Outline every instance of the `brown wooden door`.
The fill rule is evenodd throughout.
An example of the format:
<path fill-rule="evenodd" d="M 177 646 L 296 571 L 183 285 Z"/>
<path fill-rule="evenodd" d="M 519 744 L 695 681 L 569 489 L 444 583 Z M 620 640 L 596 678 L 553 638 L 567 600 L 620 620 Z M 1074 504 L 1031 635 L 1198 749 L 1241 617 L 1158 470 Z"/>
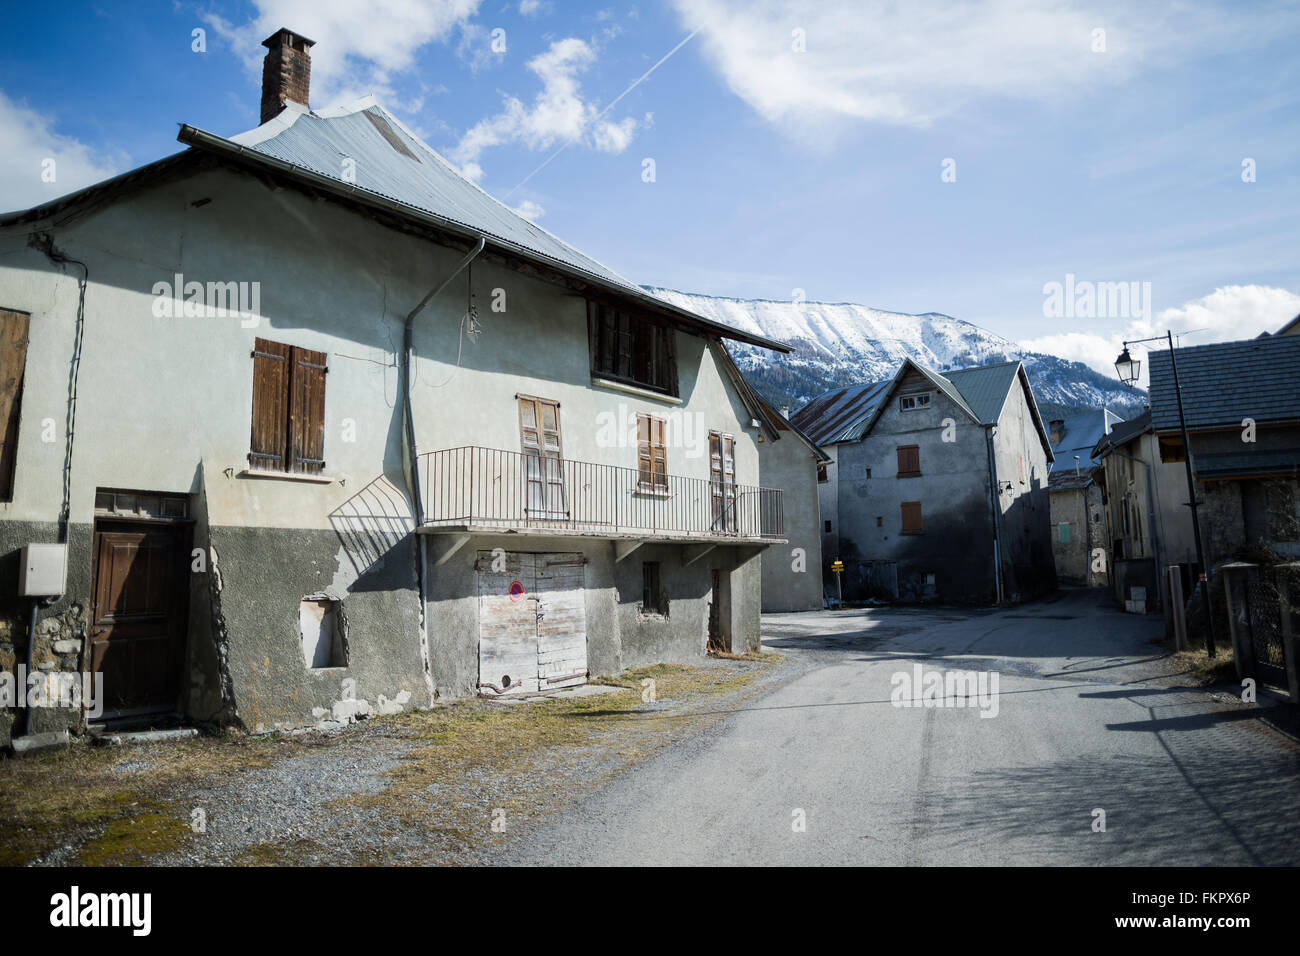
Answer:
<path fill-rule="evenodd" d="M 178 672 L 183 645 L 186 574 L 188 567 L 184 550 L 184 528 L 171 525 L 149 525 L 114 522 L 98 525 L 95 537 L 95 591 L 90 638 L 92 672 L 104 674 L 105 711 L 170 709 L 177 704 Z"/>

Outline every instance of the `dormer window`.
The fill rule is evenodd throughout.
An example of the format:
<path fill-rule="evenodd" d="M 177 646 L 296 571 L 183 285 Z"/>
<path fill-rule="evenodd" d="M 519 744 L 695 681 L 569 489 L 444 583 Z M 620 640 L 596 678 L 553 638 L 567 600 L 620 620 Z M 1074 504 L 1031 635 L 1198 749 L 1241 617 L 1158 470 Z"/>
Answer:
<path fill-rule="evenodd" d="M 637 386 L 676 397 L 678 389 L 674 330 L 667 324 L 647 315 L 635 314 L 602 303 L 588 302 L 588 310 L 591 357 L 591 373 L 593 377 Z"/>
<path fill-rule="evenodd" d="M 900 396 L 899 405 L 901 411 L 917 410 L 930 407 L 932 397 L 930 393 L 919 393 L 921 394 L 906 395 Z"/>

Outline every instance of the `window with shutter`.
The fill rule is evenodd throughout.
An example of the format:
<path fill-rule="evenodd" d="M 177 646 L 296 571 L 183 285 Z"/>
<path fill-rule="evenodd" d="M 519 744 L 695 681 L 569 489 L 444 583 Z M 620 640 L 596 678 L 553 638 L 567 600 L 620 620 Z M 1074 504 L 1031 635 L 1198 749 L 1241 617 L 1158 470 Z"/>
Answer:
<path fill-rule="evenodd" d="M 637 419 L 638 449 L 638 482 L 644 490 L 666 491 L 668 487 L 666 459 L 666 423 L 664 419 L 646 414 L 638 414 Z"/>
<path fill-rule="evenodd" d="M 898 477 L 915 477 L 921 474 L 919 462 L 919 446 L 913 445 L 898 446 L 897 451 Z"/>
<path fill-rule="evenodd" d="M 591 373 L 596 376 L 633 384 L 675 396 L 678 391 L 674 331 L 666 324 L 647 316 L 633 314 L 602 303 L 588 302 L 588 317 L 591 359 Z"/>
<path fill-rule="evenodd" d="M 16 465 L 18 433 L 30 318 L 28 313 L 0 308 L 0 501 L 12 501 Z"/>
<path fill-rule="evenodd" d="M 527 509 L 530 517 L 561 517 L 567 514 L 567 501 L 562 457 L 558 402 L 526 395 L 517 395 L 521 441 L 527 486 Z"/>
<path fill-rule="evenodd" d="M 249 459 L 250 469 L 290 473 L 319 474 L 324 468 L 324 434 L 326 354 L 257 338 L 254 350 L 252 421 Z"/>
<path fill-rule="evenodd" d="M 902 502 L 900 506 L 902 526 L 901 533 L 906 534 L 922 534 L 921 502 Z"/>
<path fill-rule="evenodd" d="M 734 436 L 712 430 L 709 434 L 710 464 L 710 479 L 712 502 L 713 529 L 719 531 L 736 530 L 737 524 L 735 509 L 736 490 L 735 475 Z"/>

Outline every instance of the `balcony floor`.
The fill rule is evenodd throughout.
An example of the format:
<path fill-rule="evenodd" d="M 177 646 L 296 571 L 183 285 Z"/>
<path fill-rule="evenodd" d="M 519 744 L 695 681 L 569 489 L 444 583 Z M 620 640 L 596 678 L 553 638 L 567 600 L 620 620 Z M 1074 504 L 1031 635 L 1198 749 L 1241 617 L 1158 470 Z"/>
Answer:
<path fill-rule="evenodd" d="M 781 537 L 746 536 L 705 532 L 646 531 L 642 530 L 617 531 L 610 529 L 536 525 L 528 526 L 504 526 L 469 522 L 448 524 L 423 524 L 416 532 L 423 535 L 443 535 L 561 537 L 583 538 L 591 540 L 612 540 L 698 544 L 706 543 L 718 546 L 740 545 L 748 547 L 788 544 L 788 539 Z"/>

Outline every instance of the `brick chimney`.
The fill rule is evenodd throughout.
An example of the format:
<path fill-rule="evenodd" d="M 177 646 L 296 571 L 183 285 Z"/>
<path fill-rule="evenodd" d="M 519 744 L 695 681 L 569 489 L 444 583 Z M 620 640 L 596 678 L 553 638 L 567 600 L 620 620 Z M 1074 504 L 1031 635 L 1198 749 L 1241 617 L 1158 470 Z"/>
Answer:
<path fill-rule="evenodd" d="M 286 100 L 290 100 L 309 108 L 310 65 L 310 48 L 315 42 L 282 27 L 262 43 L 269 50 L 264 59 L 261 104 L 261 123 L 265 123 L 282 111 Z"/>
<path fill-rule="evenodd" d="M 1050 431 L 1049 438 L 1050 444 L 1055 445 L 1059 443 L 1063 437 L 1064 423 L 1063 419 L 1050 420 Z"/>

